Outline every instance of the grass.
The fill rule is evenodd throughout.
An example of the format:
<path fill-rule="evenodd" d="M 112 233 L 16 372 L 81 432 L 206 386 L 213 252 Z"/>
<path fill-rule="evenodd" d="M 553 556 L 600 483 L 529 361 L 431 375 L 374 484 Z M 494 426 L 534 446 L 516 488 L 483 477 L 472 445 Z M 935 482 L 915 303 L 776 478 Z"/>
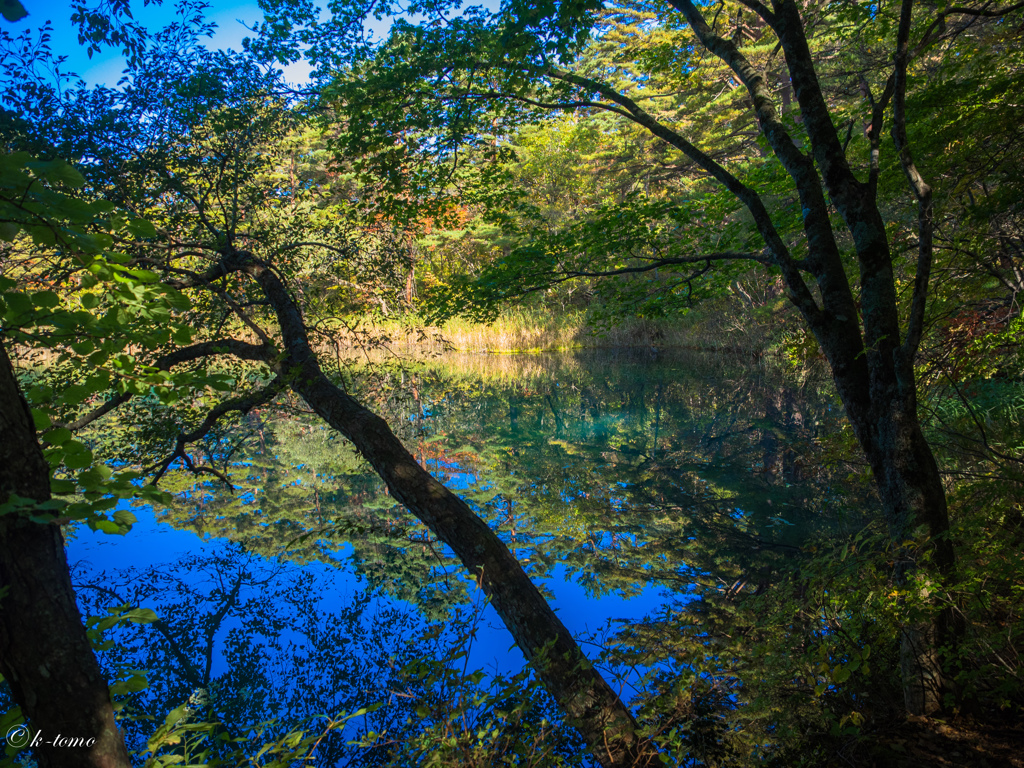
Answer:
<path fill-rule="evenodd" d="M 774 312 L 770 317 L 756 317 L 734 302 L 723 301 L 684 316 L 668 319 L 627 318 L 611 327 L 597 327 L 589 322 L 587 312 L 578 310 L 564 313 L 534 309 L 510 309 L 490 323 L 473 322 L 462 318 L 452 319 L 440 326 L 425 328 L 399 320 L 384 321 L 364 326 L 362 332 L 370 337 L 388 338 L 389 345 L 430 354 L 448 351 L 503 353 L 530 353 L 591 348 L 678 348 L 704 350 L 757 352 L 765 349 L 776 325 Z"/>

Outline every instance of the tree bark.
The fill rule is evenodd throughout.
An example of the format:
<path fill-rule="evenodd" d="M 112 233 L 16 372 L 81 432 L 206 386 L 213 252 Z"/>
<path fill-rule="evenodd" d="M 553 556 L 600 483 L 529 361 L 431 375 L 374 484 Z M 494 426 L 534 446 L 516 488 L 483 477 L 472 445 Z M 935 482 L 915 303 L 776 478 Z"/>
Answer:
<path fill-rule="evenodd" d="M 54 524 L 41 524 L 12 513 L 0 517 L 0 669 L 32 730 L 33 753 L 41 768 L 130 768 L 126 746 L 116 724 L 107 683 L 96 660 L 75 601 L 60 528 Z M 38 443 L 29 407 L 20 393 L 8 354 L 0 343 L 0 503 L 5 503 L 12 494 L 42 502 L 50 499 L 49 468 Z M 53 742 L 60 737 L 86 740 L 83 746 L 60 746 Z M 19 738 L 12 734 L 7 741 L 19 747 Z"/>
<path fill-rule="evenodd" d="M 918 567 L 916 559 L 902 544 L 916 538 L 914 529 L 923 528 L 932 556 L 932 567 L 940 578 L 950 578 L 955 572 L 955 557 L 950 535 L 947 503 L 937 464 L 921 429 L 917 415 L 915 392 L 892 399 L 889 416 L 878 419 L 871 451 L 868 456 L 879 491 L 891 538 L 895 544 L 899 559 L 895 574 L 897 582 L 904 583 Z M 953 689 L 944 671 L 940 649 L 956 639 L 952 610 L 937 610 L 932 620 L 912 621 L 904 627 L 901 644 L 900 661 L 906 711 L 914 715 L 929 715 L 943 709 L 943 695 Z"/>

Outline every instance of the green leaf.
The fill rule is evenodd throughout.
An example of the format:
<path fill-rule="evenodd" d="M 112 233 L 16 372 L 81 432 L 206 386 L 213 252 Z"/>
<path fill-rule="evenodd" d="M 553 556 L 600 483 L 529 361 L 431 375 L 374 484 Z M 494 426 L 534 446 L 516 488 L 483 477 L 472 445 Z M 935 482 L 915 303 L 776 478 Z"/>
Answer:
<path fill-rule="evenodd" d="M 91 388 L 84 385 L 71 385 L 63 391 L 61 398 L 65 403 L 71 405 L 80 403 L 95 393 Z"/>
<path fill-rule="evenodd" d="M 26 398 L 32 403 L 42 403 L 49 402 L 53 396 L 54 392 L 51 386 L 45 385 L 38 385 L 31 388 L 26 394 Z"/>
<path fill-rule="evenodd" d="M 173 309 L 179 311 L 186 311 L 191 308 L 191 302 L 189 298 L 183 294 L 175 290 L 170 290 L 165 293 L 165 296 L 168 302 Z"/>
<path fill-rule="evenodd" d="M 156 230 L 152 223 L 144 219 L 139 218 L 130 220 L 127 226 L 130 233 L 135 237 L 147 239 L 156 237 Z"/>
<path fill-rule="evenodd" d="M 85 179 L 72 165 L 58 158 L 51 161 L 31 161 L 26 164 L 36 175 L 53 183 L 60 183 L 77 189 L 85 185 Z"/>
<path fill-rule="evenodd" d="M 17 0 L 0 0 L 0 14 L 9 22 L 16 22 L 28 15 L 23 5 Z"/>
<path fill-rule="evenodd" d="M 125 618 L 134 623 L 144 624 L 153 623 L 159 620 L 159 616 L 152 609 L 144 608 L 136 608 L 123 614 Z"/>
<path fill-rule="evenodd" d="M 106 466 L 101 464 L 92 466 L 78 475 L 77 481 L 82 488 L 88 491 L 100 490 L 102 486 L 109 478 L 112 474 L 112 470 Z"/>
<path fill-rule="evenodd" d="M 59 427 L 46 433 L 43 437 L 45 443 L 52 446 L 61 446 L 68 442 L 74 436 L 69 429 L 63 427 Z"/>
<path fill-rule="evenodd" d="M 148 681 L 144 675 L 136 674 L 136 675 L 124 682 L 129 693 L 139 692 L 148 688 Z"/>
<path fill-rule="evenodd" d="M 122 509 L 114 513 L 113 520 L 120 525 L 129 527 L 138 522 L 137 517 L 129 510 Z"/>
<path fill-rule="evenodd" d="M 50 485 L 51 493 L 55 495 L 66 495 L 74 493 L 76 489 L 76 484 L 70 480 L 62 479 L 52 479 Z"/>
<path fill-rule="evenodd" d="M 16 320 L 24 321 L 23 315 L 30 315 L 34 312 L 34 307 L 30 298 L 26 295 L 22 293 L 10 293 L 5 295 L 5 302 L 7 306 L 7 311 L 4 318 L 9 322 Z"/>
<path fill-rule="evenodd" d="M 27 230 L 36 244 L 47 247 L 51 247 L 56 245 L 56 237 L 52 229 L 48 226 L 29 226 Z"/>
<path fill-rule="evenodd" d="M 66 452 L 64 456 L 64 465 L 69 469 L 84 469 L 92 463 L 93 459 L 93 455 L 90 450 L 86 449 L 76 452 Z"/>
<path fill-rule="evenodd" d="M 52 422 L 50 416 L 45 412 L 38 409 L 32 409 L 32 416 L 34 424 L 36 430 L 43 430 L 48 428 Z"/>
<path fill-rule="evenodd" d="M 4 222 L 0 222 L 0 240 L 7 242 L 12 242 L 21 230 L 21 226 L 15 223 L 6 221 Z"/>

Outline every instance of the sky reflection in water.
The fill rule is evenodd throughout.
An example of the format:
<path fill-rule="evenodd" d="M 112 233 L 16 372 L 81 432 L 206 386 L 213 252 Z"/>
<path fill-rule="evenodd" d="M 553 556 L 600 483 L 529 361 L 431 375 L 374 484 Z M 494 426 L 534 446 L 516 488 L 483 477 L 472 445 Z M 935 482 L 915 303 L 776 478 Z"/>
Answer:
<path fill-rule="evenodd" d="M 828 395 L 723 356 L 645 356 L 593 353 L 509 358 L 467 357 L 415 370 L 379 370 L 365 384 L 409 448 L 440 479 L 465 498 L 494 528 L 553 599 L 553 606 L 570 630 L 584 640 L 614 621 L 639 621 L 673 599 L 686 599 L 694 579 L 722 580 L 683 550 L 717 535 L 704 519 L 739 527 L 745 537 L 771 537 L 782 547 L 797 545 L 803 522 L 834 496 L 827 481 L 794 446 L 812 446 L 817 430 L 836 427 Z M 468 583 L 447 548 L 419 544 L 426 530 L 394 505 L 379 482 L 345 444 L 314 421 L 298 418 L 271 420 L 269 414 L 242 424 L 247 448 L 233 467 L 234 497 L 209 483 L 194 482 L 177 506 L 157 517 L 150 509 L 135 510 L 140 521 L 125 538 L 80 530 L 68 543 L 69 560 L 82 574 L 173 566 L 193 554 L 215 557 L 244 548 L 293 575 L 309 575 L 326 605 L 345 606 L 371 585 L 376 589 L 371 612 L 426 600 L 436 620 L 446 575 Z M 523 657 L 491 607 L 481 614 L 468 667 L 513 674 L 523 667 Z M 230 673 L 222 641 L 243 626 L 234 618 L 219 628 L 212 675 Z M 468 598 L 479 607 L 483 596 L 470 585 Z M 284 628 L 278 641 L 286 644 L 295 631 Z M 301 541 L 293 552 L 281 549 L 287 541 Z M 178 579 L 202 578 L 178 568 Z M 585 652 L 594 657 L 599 649 L 584 642 Z M 186 625 L 189 616 L 166 617 Z"/>

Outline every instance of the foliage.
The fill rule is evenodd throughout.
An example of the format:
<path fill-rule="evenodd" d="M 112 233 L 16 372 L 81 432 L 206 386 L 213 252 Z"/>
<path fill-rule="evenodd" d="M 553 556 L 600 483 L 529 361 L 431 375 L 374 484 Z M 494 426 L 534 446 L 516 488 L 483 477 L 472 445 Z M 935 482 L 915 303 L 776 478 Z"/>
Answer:
<path fill-rule="evenodd" d="M 383 604 L 380 597 L 322 571 L 293 572 L 230 545 L 215 553 L 193 556 L 180 563 L 118 573 L 78 572 L 79 586 L 88 611 L 114 600 L 127 600 L 105 619 L 90 621 L 102 635 L 101 657 L 110 673 L 130 666 L 149 669 L 148 681 L 121 686 L 122 722 L 130 746 L 152 767 L 184 761 L 214 765 L 283 765 L 300 758 L 322 765 L 462 765 L 523 764 L 587 764 L 570 732 L 557 727 L 559 715 L 527 671 L 507 679 L 468 669 L 468 657 L 480 620 L 479 609 L 456 613 L 444 624 L 426 624 L 414 612 Z M 153 605 L 156 612 L 123 610 L 134 602 Z"/>
<path fill-rule="evenodd" d="M 332 565 L 343 552 L 369 585 L 441 621 L 472 592 L 449 572 L 453 556 L 406 512 L 338 437 L 309 421 L 299 398 L 278 394 L 207 427 L 212 410 L 273 384 L 267 362 L 162 364 L 184 348 L 232 335 L 273 346 L 276 319 L 262 295 L 237 275 L 209 275 L 207 267 L 231 248 L 257 250 L 290 287 L 320 350 L 336 351 L 334 378 L 390 411 L 421 463 L 459 490 L 537 579 L 563 565 L 593 594 L 633 594 L 656 584 L 688 595 L 619 633 L 602 661 L 636 686 L 639 722 L 667 759 L 683 765 L 818 764 L 843 756 L 873 760 L 871 736 L 903 712 L 894 677 L 902 636 L 946 609 L 964 626 L 944 653 L 957 688 L 948 706 L 986 716 L 1019 714 L 1022 498 L 1020 418 L 1021 312 L 1020 28 L 1015 17 L 949 22 L 950 8 L 914 22 L 907 128 L 923 173 L 934 182 L 935 254 L 918 364 L 926 433 L 943 466 L 960 562 L 941 584 L 927 575 L 929 549 L 869 522 L 878 508 L 830 390 L 807 375 L 795 384 L 765 372 L 729 375 L 718 391 L 680 365 L 632 383 L 579 372 L 605 363 L 585 358 L 557 376 L 512 374 L 507 385 L 403 366 L 356 370 L 340 347 L 371 319 L 415 325 L 411 310 L 490 317 L 506 302 L 525 300 L 528 318 L 554 312 L 600 325 L 627 314 L 656 329 L 690 311 L 724 315 L 727 338 L 746 325 L 783 326 L 781 259 L 767 259 L 755 216 L 708 177 L 720 163 L 760 195 L 796 270 L 813 271 L 805 203 L 726 65 L 708 58 L 682 14 L 653 3 L 513 3 L 446 16 L 447 2 L 417 4 L 429 23 L 397 22 L 386 42 L 370 44 L 355 5 L 321 21 L 311 4 L 272 2 L 244 53 L 206 51 L 199 15 L 149 36 L 126 21 L 127 4 L 110 3 L 108 16 L 77 11 L 89 41 L 128 48 L 131 67 L 118 90 L 88 89 L 63 74 L 42 40 L 4 38 L 8 107 L 2 137 L 10 151 L 0 159 L 0 312 L 4 340 L 16 346 L 60 499 L 45 509 L 12 501 L 6 509 L 121 533 L 134 518 L 117 500 L 138 497 L 163 503 L 167 521 L 244 545 L 214 562 L 186 564 L 212 574 L 212 593 L 169 571 L 93 580 L 96 590 L 119 591 L 91 625 L 118 638 L 103 646 L 117 693 L 126 692 L 129 739 L 153 766 L 179 762 L 283 765 L 308 756 L 335 765 L 343 754 L 369 765 L 579 765 L 590 759 L 530 674 L 488 677 L 466 666 L 475 620 L 457 611 L 443 630 L 399 611 L 368 618 L 370 592 L 329 617 L 310 578 L 283 581 L 273 558 Z M 870 182 L 893 258 L 894 317 L 911 317 L 922 231 L 896 161 L 877 147 L 872 111 L 886 90 L 895 8 L 842 3 L 802 9 L 824 98 L 852 169 Z M 782 42 L 743 2 L 703 7 L 780 98 L 771 116 L 804 152 L 814 138 L 779 53 Z M 835 197 L 821 205 L 859 316 L 870 273 L 854 269 L 857 231 L 845 232 Z M 819 345 L 805 328 L 771 332 L 791 368 L 810 371 Z M 315 81 L 300 100 L 265 62 L 294 60 L 303 51 L 315 58 Z M 656 139 L 623 98 L 664 128 L 696 139 L 708 163 L 678 143 Z M 161 475 L 174 500 L 138 483 L 146 473 Z M 219 482 L 170 471 L 176 461 Z M 876 356 L 884 335 L 852 358 Z M 117 411 L 88 425 L 108 403 Z M 231 662 L 215 675 L 216 652 Z"/>
<path fill-rule="evenodd" d="M 106 201 L 89 202 L 73 193 L 85 183 L 81 175 L 63 160 L 35 161 L 23 153 L 3 155 L 0 167 L 0 209 L 5 247 L 0 299 L 4 337 L 28 349 L 55 353 L 60 373 L 36 382 L 26 390 L 37 429 L 44 430 L 45 453 L 54 473 L 50 488 L 59 497 L 80 494 L 79 498 L 56 498 L 43 507 L 12 497 L 5 506 L 7 512 L 23 510 L 47 520 L 57 517 L 88 521 L 93 527 L 122 534 L 133 522 L 130 513 L 118 512 L 110 519 L 105 514 L 121 499 L 140 495 L 152 499 L 160 498 L 153 488 L 138 488 L 132 483 L 141 476 L 133 472 L 118 472 L 94 460 L 92 450 L 66 427 L 83 409 L 117 379 L 119 392 L 150 392 L 174 400 L 173 388 L 192 386 L 192 376 L 173 377 L 161 371 L 139 367 L 128 346 L 154 347 L 168 342 L 173 335 L 190 336 L 190 330 L 171 322 L 171 314 L 187 306 L 187 299 L 156 282 L 154 274 L 126 265 L 127 257 L 111 249 L 117 238 L 145 237 L 154 234 L 148 222 L 126 216 Z M 63 256 L 64 280 L 51 270 L 26 280 L 27 265 L 37 270 L 58 253 Z M 67 280 L 73 276 L 75 290 L 66 290 Z"/>

